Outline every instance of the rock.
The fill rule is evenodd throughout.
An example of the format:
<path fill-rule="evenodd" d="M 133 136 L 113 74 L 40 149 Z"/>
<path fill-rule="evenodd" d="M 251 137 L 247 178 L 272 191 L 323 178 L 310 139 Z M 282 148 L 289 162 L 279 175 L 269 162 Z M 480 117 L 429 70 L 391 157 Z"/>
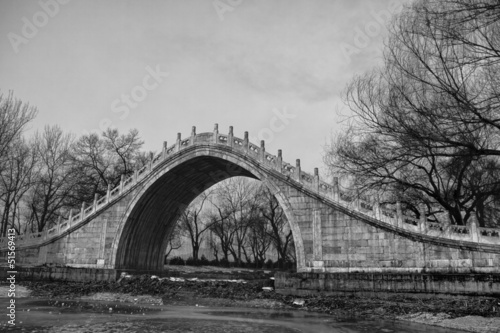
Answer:
<path fill-rule="evenodd" d="M 293 305 L 304 306 L 305 302 L 305 300 L 303 299 L 296 299 L 293 301 Z"/>

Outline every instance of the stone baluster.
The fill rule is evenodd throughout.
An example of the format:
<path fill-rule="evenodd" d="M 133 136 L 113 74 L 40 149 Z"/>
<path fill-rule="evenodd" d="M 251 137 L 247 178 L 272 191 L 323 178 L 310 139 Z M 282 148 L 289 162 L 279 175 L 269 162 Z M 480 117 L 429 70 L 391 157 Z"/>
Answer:
<path fill-rule="evenodd" d="M 82 202 L 80 217 L 80 221 L 82 221 L 84 218 L 85 210 L 86 206 L 85 202 Z"/>
<path fill-rule="evenodd" d="M 154 157 L 154 153 L 152 152 L 150 152 L 150 156 L 148 166 L 148 170 L 151 171 L 152 169 Z"/>
<path fill-rule="evenodd" d="M 214 124 L 213 137 L 214 143 L 219 143 L 219 137 L 218 124 L 216 124 L 218 123 Z"/>
<path fill-rule="evenodd" d="M 473 212 L 472 211 L 470 218 L 469 217 L 470 238 L 472 242 L 478 242 L 480 237 L 480 232 L 478 227 L 478 223 L 476 214 Z"/>
<path fill-rule="evenodd" d="M 124 193 L 123 192 L 124 184 L 124 175 L 122 174 L 120 178 L 119 191 L 120 194 Z"/>
<path fill-rule="evenodd" d="M 235 146 L 234 145 L 234 141 L 233 126 L 229 126 L 228 140 L 227 144 L 231 147 Z"/>
<path fill-rule="evenodd" d="M 181 133 L 177 133 L 177 137 L 176 142 L 175 151 L 178 152 L 181 148 Z"/>
<path fill-rule="evenodd" d="M 163 147 L 162 151 L 163 159 L 165 159 L 167 155 L 167 150 L 168 148 L 167 141 L 164 141 L 163 143 Z"/>
<path fill-rule="evenodd" d="M 359 211 L 360 211 L 361 201 L 360 193 L 358 188 L 356 188 L 356 194 L 354 200 L 354 208 Z"/>
<path fill-rule="evenodd" d="M 296 164 L 294 176 L 295 178 L 298 182 L 302 183 L 301 170 L 300 159 L 296 159 Z"/>
<path fill-rule="evenodd" d="M 401 205 L 401 202 L 398 200 L 396 203 L 396 226 L 399 227 L 403 227 L 403 217 Z"/>
<path fill-rule="evenodd" d="M 265 153 L 265 141 L 263 140 L 260 141 L 260 146 L 259 159 L 260 159 L 262 163 L 266 162 Z"/>
<path fill-rule="evenodd" d="M 379 199 L 378 195 L 377 195 L 374 202 L 373 207 L 375 217 L 377 220 L 381 220 L 380 202 Z"/>
<path fill-rule="evenodd" d="M 192 126 L 192 129 L 190 139 L 190 145 L 193 145 L 195 143 L 196 131 L 196 126 Z"/>
<path fill-rule="evenodd" d="M 111 184 L 108 183 L 106 197 L 106 202 L 108 203 L 110 202 L 111 192 Z"/>
<path fill-rule="evenodd" d="M 333 193 L 333 200 L 337 202 L 339 202 L 340 196 L 339 183 L 339 179 L 338 177 L 334 177 L 333 180 L 332 189 Z"/>
<path fill-rule="evenodd" d="M 139 174 L 139 170 L 137 169 L 135 170 L 134 171 L 134 175 L 133 173 L 134 181 L 133 179 L 134 183 L 136 183 L 138 182 Z"/>
<path fill-rule="evenodd" d="M 60 234 L 61 223 L 62 221 L 62 217 L 63 216 L 59 215 L 57 223 L 57 234 Z"/>
<path fill-rule="evenodd" d="M 314 191 L 319 192 L 319 181 L 320 183 L 319 176 L 319 170 L 316 166 L 316 168 L 314 168 L 314 170 L 313 187 Z"/>
<path fill-rule="evenodd" d="M 420 233 L 425 234 L 427 233 L 427 221 L 425 205 L 424 204 L 420 204 L 422 205 L 419 205 L 419 211 L 420 215 L 419 224 L 419 229 Z"/>
<path fill-rule="evenodd" d="M 279 148 L 278 153 L 275 163 L 276 163 L 276 170 L 282 173 L 283 162 L 282 155 L 282 150 L 280 149 Z"/>
<path fill-rule="evenodd" d="M 97 210 L 97 202 L 99 198 L 99 195 L 96 193 L 94 197 L 93 208 L 93 212 L 96 212 Z"/>
<path fill-rule="evenodd" d="M 448 218 L 447 218 L 443 221 L 442 228 L 443 226 L 443 231 L 441 235 L 445 237 L 449 237 L 452 233 L 451 227 L 452 225 L 452 219 L 451 215 L 447 214 Z"/>
<path fill-rule="evenodd" d="M 247 152 L 249 148 L 249 135 L 248 131 L 245 131 L 244 134 L 243 147 Z"/>
<path fill-rule="evenodd" d="M 73 209 L 70 209 L 69 213 L 68 222 L 68 228 L 72 225 L 73 215 Z"/>

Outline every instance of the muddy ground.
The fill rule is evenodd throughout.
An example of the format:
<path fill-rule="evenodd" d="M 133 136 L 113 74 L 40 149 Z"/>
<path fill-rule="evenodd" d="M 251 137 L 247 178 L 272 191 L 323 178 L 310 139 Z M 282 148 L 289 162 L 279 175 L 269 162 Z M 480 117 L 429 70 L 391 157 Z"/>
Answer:
<path fill-rule="evenodd" d="M 205 267 L 169 266 L 169 278 L 159 278 L 151 275 L 127 276 L 116 282 L 90 282 L 86 283 L 68 282 L 34 282 L 24 281 L 19 284 L 31 290 L 31 297 L 49 298 L 62 300 L 71 299 L 117 301 L 147 304 L 192 305 L 201 306 L 222 306 L 297 309 L 330 314 L 339 317 L 399 319 L 439 326 L 466 330 L 473 332 L 496 333 L 500 332 L 500 298 L 477 297 L 421 298 L 415 296 L 397 295 L 380 297 L 336 296 L 315 295 L 298 297 L 280 294 L 270 290 L 273 285 L 272 272 Z"/>

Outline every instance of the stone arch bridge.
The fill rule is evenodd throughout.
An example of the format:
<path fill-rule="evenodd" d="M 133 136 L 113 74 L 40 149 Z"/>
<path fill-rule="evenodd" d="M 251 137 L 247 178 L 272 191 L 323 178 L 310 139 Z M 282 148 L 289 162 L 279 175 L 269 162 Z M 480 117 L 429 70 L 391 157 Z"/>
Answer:
<path fill-rule="evenodd" d="M 293 165 L 283 161 L 281 149 L 276 156 L 266 152 L 263 140 L 259 146 L 249 143 L 247 131 L 242 139 L 234 136 L 232 126 L 227 134 L 219 133 L 217 124 L 212 132 L 197 134 L 194 126 L 189 137 L 182 139 L 180 132 L 174 145 L 168 146 L 165 142 L 161 153 L 152 159 L 148 165 L 137 171 L 129 178 L 123 179 L 116 188 L 110 189 L 105 197 L 95 199 L 91 204 L 83 203 L 80 211 L 59 222 L 56 226 L 42 232 L 16 236 L 16 261 L 19 267 L 54 266 L 72 267 L 117 272 L 121 270 L 158 271 L 162 269 L 167 237 L 181 213 L 196 196 L 215 183 L 234 176 L 245 176 L 261 180 L 273 193 L 284 210 L 292 229 L 296 252 L 298 277 L 279 279 L 284 287 L 325 288 L 324 275 L 311 275 L 306 273 L 373 274 L 400 274 L 483 274 L 497 279 L 493 288 L 500 292 L 499 276 L 500 270 L 500 238 L 498 230 L 478 227 L 475 221 L 466 226 L 427 222 L 424 218 L 418 220 L 402 214 L 400 208 L 393 211 L 383 209 L 373 200 L 351 199 L 339 189 L 338 182 L 327 183 L 319 179 L 317 168 L 313 174 L 302 171 L 299 160 Z M 4 237 L 0 242 L 0 252 L 7 262 L 8 240 Z M 337 280 L 326 284 L 345 283 Z M 314 281 L 303 282 L 312 277 Z"/>

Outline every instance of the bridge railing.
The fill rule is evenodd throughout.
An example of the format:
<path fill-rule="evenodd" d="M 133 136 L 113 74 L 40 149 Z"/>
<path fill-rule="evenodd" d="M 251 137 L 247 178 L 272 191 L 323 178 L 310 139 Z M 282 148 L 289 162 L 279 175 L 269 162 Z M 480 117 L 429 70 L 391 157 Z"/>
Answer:
<path fill-rule="evenodd" d="M 282 160 L 281 149 L 276 156 L 265 151 L 265 142 L 261 140 L 260 147 L 248 141 L 248 132 L 244 132 L 244 138 L 234 137 L 232 125 L 228 134 L 220 134 L 216 123 L 213 133 L 196 133 L 196 128 L 193 126 L 190 138 L 182 139 L 179 132 L 175 144 L 169 146 L 164 142 L 162 152 L 155 156 L 151 156 L 150 161 L 127 178 L 122 177 L 120 183 L 114 188 L 108 187 L 106 195 L 101 198 L 96 197 L 93 203 L 88 206 L 84 203 L 80 212 L 73 216 L 72 210 L 67 218 L 59 220 L 55 226 L 42 232 L 29 234 L 17 235 L 16 246 L 27 246 L 39 244 L 60 236 L 65 233 L 71 228 L 76 228 L 106 208 L 110 203 L 124 195 L 137 184 L 143 181 L 161 163 L 178 152 L 191 146 L 200 144 L 221 145 L 229 146 L 233 149 L 244 152 L 260 162 L 262 167 L 277 171 L 290 180 L 300 184 L 304 188 L 313 192 L 356 213 L 361 214 L 400 229 L 421 233 L 435 237 L 469 241 L 492 244 L 500 244 L 500 237 L 499 230 L 479 227 L 474 219 L 468 226 L 459 226 L 446 223 L 436 223 L 425 220 L 403 215 L 400 209 L 383 208 L 376 202 L 364 199 L 359 196 L 346 193 L 339 190 L 338 178 L 334 178 L 333 184 L 323 181 L 319 178 L 317 167 L 312 175 L 301 170 L 300 159 L 296 160 L 295 166 Z M 0 239 L 0 250 L 7 247 L 8 241 L 6 237 Z"/>

